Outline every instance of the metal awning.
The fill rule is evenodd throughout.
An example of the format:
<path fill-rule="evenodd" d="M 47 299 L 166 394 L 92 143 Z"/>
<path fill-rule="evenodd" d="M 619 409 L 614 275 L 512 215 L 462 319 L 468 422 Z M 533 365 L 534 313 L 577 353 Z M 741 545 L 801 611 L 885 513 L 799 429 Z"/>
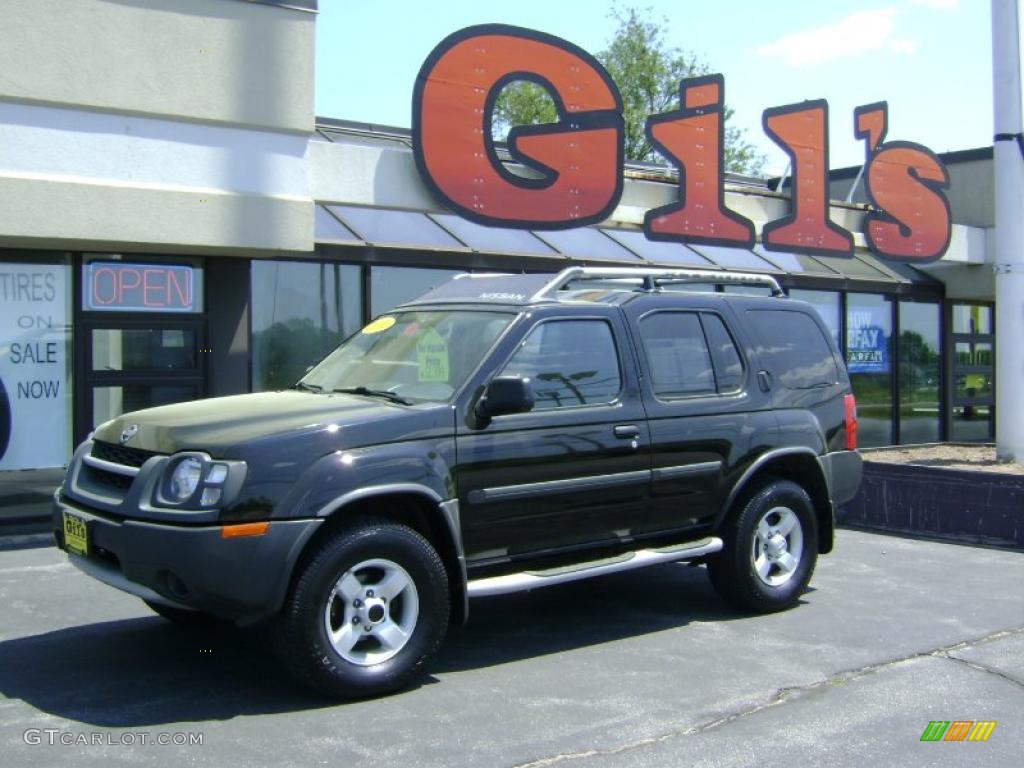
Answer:
<path fill-rule="evenodd" d="M 424 251 L 542 258 L 548 261 L 561 257 L 572 262 L 720 270 L 806 278 L 814 280 L 886 286 L 922 285 L 941 289 L 941 282 L 907 264 L 884 262 L 862 249 L 851 258 L 828 255 L 809 255 L 765 250 L 759 243 L 752 249 L 675 243 L 649 240 L 641 229 L 595 226 L 555 231 L 539 231 L 483 226 L 449 213 L 431 213 L 374 207 L 318 203 L 315 214 L 315 239 L 318 244 Z"/>

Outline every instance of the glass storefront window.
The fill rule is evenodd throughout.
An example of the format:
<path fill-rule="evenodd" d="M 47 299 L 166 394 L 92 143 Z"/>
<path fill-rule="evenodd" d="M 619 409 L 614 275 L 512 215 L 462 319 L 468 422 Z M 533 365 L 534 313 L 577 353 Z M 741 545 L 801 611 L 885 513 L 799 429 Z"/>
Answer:
<path fill-rule="evenodd" d="M 900 301 L 899 306 L 899 361 L 900 443 L 918 443 L 937 442 L 940 438 L 940 309 L 937 303 Z"/>
<path fill-rule="evenodd" d="M 952 331 L 956 334 L 993 334 L 992 310 L 989 306 L 966 304 L 957 304 L 952 307 Z"/>
<path fill-rule="evenodd" d="M 892 300 L 885 295 L 850 293 L 847 297 L 846 323 L 847 327 L 846 361 L 858 407 L 859 442 L 862 448 L 892 444 L 892 420 L 893 414 L 892 391 Z"/>
<path fill-rule="evenodd" d="M 990 305 L 958 303 L 951 306 L 952 355 L 952 367 L 949 385 L 949 393 L 952 404 L 949 440 L 961 442 L 988 441 L 993 439 L 994 372 L 994 343 L 993 310 Z"/>
<path fill-rule="evenodd" d="M 376 317 L 390 310 L 401 303 L 411 300 L 444 283 L 465 270 L 400 267 L 372 267 L 370 293 L 371 317 Z"/>
<path fill-rule="evenodd" d="M 198 365 L 198 351 L 197 334 L 195 330 L 182 328 L 162 329 L 103 328 L 92 330 L 92 371 L 139 371 L 196 369 Z"/>
<path fill-rule="evenodd" d="M 791 298 L 807 302 L 815 308 L 833 337 L 837 347 L 840 347 L 840 295 L 836 292 L 799 289 L 790 289 L 788 293 Z"/>
<path fill-rule="evenodd" d="M 142 409 L 192 400 L 199 396 L 199 390 L 197 386 L 185 383 L 166 382 L 158 385 L 143 384 L 129 385 L 96 386 L 92 388 L 93 423 L 94 427 L 123 414 Z"/>
<path fill-rule="evenodd" d="M 956 442 L 985 442 L 993 440 L 991 405 L 965 405 L 963 406 L 953 406 L 952 413 L 950 440 Z"/>
<path fill-rule="evenodd" d="M 71 276 L 67 258 L 39 258 L 25 257 L 13 262 L 0 262 L 0 471 L 60 467 L 68 462 L 71 446 Z"/>
<path fill-rule="evenodd" d="M 252 390 L 259 391 L 284 388 L 292 385 L 315 363 L 362 326 L 361 270 L 358 266 L 324 262 L 276 261 L 253 261 L 251 266 Z"/>
<path fill-rule="evenodd" d="M 955 360 L 957 364 L 968 366 L 990 366 L 994 365 L 991 343 L 980 343 L 958 342 L 955 345 Z"/>
<path fill-rule="evenodd" d="M 958 399 L 965 399 L 982 398 L 989 399 L 993 398 L 992 373 L 969 373 L 955 376 L 955 394 Z"/>
<path fill-rule="evenodd" d="M 771 290 L 768 286 L 725 284 L 722 289 L 726 293 L 755 296 L 762 296 L 767 297 L 771 296 Z"/>

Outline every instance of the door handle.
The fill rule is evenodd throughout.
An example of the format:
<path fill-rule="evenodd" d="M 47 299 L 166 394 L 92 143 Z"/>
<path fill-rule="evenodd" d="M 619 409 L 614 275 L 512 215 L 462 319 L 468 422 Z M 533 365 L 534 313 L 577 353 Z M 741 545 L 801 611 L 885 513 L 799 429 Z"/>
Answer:
<path fill-rule="evenodd" d="M 619 425 L 614 427 L 613 432 L 616 437 L 622 439 L 636 439 L 640 436 L 640 431 L 638 427 L 634 425 Z"/>

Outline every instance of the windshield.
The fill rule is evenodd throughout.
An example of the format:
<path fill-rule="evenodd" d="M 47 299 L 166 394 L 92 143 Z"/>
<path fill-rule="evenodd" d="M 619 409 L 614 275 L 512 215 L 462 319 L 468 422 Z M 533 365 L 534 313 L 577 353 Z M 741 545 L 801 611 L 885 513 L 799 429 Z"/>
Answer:
<path fill-rule="evenodd" d="M 512 314 L 488 312 L 447 311 L 418 311 L 385 315 L 372 322 L 337 348 L 300 380 L 298 388 L 324 392 L 361 390 L 358 394 L 392 393 L 400 401 L 447 401 L 455 394 L 513 318 Z"/>

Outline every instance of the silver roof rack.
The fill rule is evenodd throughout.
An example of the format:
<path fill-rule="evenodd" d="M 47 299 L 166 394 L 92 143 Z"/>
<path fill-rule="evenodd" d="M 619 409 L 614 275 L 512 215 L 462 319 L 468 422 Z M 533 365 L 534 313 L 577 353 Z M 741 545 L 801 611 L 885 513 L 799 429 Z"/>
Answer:
<path fill-rule="evenodd" d="M 569 267 L 559 272 L 532 297 L 533 301 L 557 298 L 557 292 L 575 282 L 608 280 L 627 283 L 639 281 L 641 290 L 652 292 L 658 291 L 662 283 L 699 283 L 757 285 L 769 287 L 772 296 L 785 296 L 784 292 L 774 277 L 761 274 L 692 269 L 670 269 L 617 267 Z"/>

